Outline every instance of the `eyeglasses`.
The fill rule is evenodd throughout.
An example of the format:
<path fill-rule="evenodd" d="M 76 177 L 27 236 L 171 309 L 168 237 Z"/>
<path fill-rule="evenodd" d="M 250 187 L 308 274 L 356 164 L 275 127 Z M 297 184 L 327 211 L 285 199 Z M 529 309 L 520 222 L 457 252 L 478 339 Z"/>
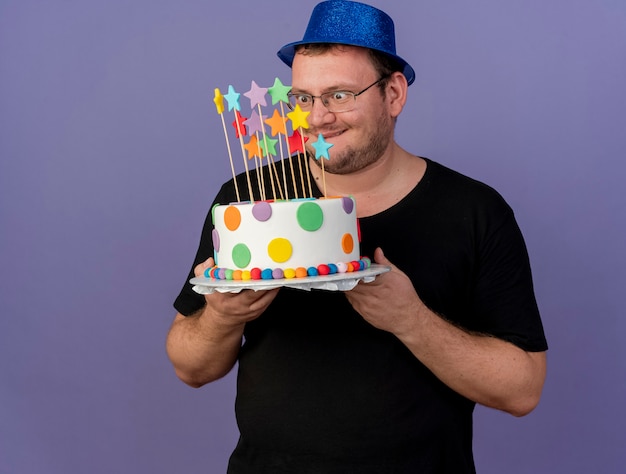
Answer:
<path fill-rule="evenodd" d="M 388 75 L 385 75 L 359 92 L 357 93 L 341 90 L 324 93 L 319 96 L 315 96 L 308 94 L 288 94 L 289 102 L 289 108 L 294 109 L 298 104 L 302 110 L 307 111 L 312 109 L 315 98 L 321 99 L 323 105 L 332 113 L 340 113 L 350 111 L 354 109 L 357 97 L 362 94 L 388 77 Z"/>

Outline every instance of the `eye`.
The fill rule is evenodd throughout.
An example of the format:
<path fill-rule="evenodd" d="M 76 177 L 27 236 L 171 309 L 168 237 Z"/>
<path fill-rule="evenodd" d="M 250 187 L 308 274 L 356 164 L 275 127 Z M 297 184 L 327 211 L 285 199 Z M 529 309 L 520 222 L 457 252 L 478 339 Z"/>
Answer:
<path fill-rule="evenodd" d="M 330 100 L 334 101 L 335 103 L 342 102 L 349 100 L 351 93 L 344 91 L 337 91 L 330 94 Z"/>
<path fill-rule="evenodd" d="M 302 105 L 300 106 L 305 106 L 311 102 L 311 97 L 308 95 L 304 94 L 300 94 L 298 95 L 294 95 L 294 96 L 296 103 Z"/>

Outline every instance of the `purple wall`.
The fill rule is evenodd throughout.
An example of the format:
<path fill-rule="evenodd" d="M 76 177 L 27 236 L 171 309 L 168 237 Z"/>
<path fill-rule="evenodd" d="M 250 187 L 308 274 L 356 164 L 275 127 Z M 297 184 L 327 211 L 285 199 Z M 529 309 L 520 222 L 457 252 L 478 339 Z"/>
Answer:
<path fill-rule="evenodd" d="M 233 375 L 197 391 L 176 380 L 165 354 L 164 339 L 175 310 L 170 306 L 190 266 L 204 215 L 219 183 L 230 177 L 221 125 L 212 102 L 214 87 L 249 90 L 251 80 L 268 87 L 277 75 L 289 85 L 289 71 L 274 55 L 281 45 L 301 37 L 314 0 L 257 2 L 192 1 L 66 1 L 11 0 L 0 3 L 0 474 L 216 473 L 223 472 L 235 439 Z M 626 192 L 626 4 L 621 0 L 399 1 L 375 0 L 396 19 L 399 52 L 417 69 L 417 79 L 397 132 L 397 141 L 414 153 L 428 156 L 496 187 L 514 207 L 528 243 L 538 296 L 550 344 L 549 373 L 542 402 L 535 412 L 522 420 L 480 407 L 476 412 L 475 450 L 480 473 L 618 473 L 626 463 L 626 356 L 623 294 L 626 287 Z"/>

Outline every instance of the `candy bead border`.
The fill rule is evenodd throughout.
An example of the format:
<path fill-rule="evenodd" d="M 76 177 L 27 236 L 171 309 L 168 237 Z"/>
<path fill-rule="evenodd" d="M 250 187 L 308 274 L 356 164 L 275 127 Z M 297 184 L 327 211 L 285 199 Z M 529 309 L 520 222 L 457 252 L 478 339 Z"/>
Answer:
<path fill-rule="evenodd" d="M 302 267 L 281 269 L 281 268 L 270 269 L 270 268 L 262 269 L 255 267 L 248 270 L 232 269 L 224 268 L 217 266 L 206 269 L 204 273 L 204 277 L 216 280 L 239 281 L 260 280 L 295 279 L 300 278 L 330 275 L 338 273 L 348 273 L 361 271 L 371 267 L 371 260 L 367 257 L 361 257 L 361 259 L 356 261 L 333 263 L 321 264 L 316 267 L 312 266 L 307 268 Z"/>

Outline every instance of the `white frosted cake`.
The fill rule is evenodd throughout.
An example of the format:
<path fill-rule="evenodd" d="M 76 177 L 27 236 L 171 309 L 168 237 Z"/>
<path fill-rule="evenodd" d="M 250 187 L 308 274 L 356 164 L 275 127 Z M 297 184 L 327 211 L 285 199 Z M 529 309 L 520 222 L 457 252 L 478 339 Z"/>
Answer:
<path fill-rule="evenodd" d="M 234 203 L 227 205 L 217 205 L 212 208 L 214 257 L 216 266 L 204 272 L 206 277 L 223 280 L 246 280 L 298 278 L 357 271 L 370 267 L 370 259 L 360 257 L 360 239 L 354 199 L 350 197 L 331 197 L 318 199 L 311 198 L 241 203 Z"/>

